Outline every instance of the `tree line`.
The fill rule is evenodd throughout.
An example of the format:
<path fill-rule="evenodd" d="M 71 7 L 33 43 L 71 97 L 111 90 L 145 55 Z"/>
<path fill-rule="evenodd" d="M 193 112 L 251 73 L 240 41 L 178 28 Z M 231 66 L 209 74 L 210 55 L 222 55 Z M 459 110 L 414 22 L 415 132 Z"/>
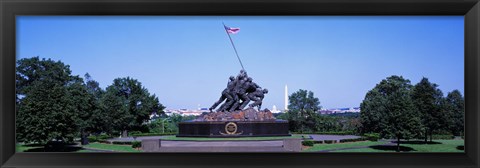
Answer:
<path fill-rule="evenodd" d="M 393 75 L 383 80 L 375 86 L 372 90 L 368 91 L 361 105 L 361 119 L 362 125 L 361 129 L 363 133 L 379 133 L 381 138 L 393 138 L 397 139 L 397 148 L 401 139 L 413 139 L 420 138 L 427 142 L 428 138 L 432 141 L 433 134 L 451 134 L 457 136 L 464 136 L 464 99 L 460 91 L 456 90 L 451 91 L 445 97 L 436 83 L 431 83 L 427 78 L 423 77 L 419 83 L 412 85 L 409 80 L 402 77 Z"/>
<path fill-rule="evenodd" d="M 374 133 L 379 134 L 379 138 L 397 139 L 397 150 L 399 149 L 400 139 L 423 139 L 426 143 L 429 138 L 431 142 L 434 134 L 448 134 L 458 136 L 464 136 L 464 99 L 460 91 L 456 90 L 451 91 L 445 97 L 436 83 L 431 83 L 427 78 L 423 77 L 419 83 L 412 85 L 409 80 L 402 77 L 394 75 L 382 80 L 374 88 L 367 92 L 365 97 L 360 106 L 361 111 L 359 116 L 338 116 L 320 115 L 318 112 L 321 108 L 319 99 L 315 97 L 313 92 L 301 89 L 293 93 L 289 97 L 289 108 L 288 112 L 277 116 L 281 119 L 285 119 L 289 121 L 289 129 L 293 132 L 348 132 L 361 135 Z"/>
<path fill-rule="evenodd" d="M 128 77 L 116 78 L 111 85 L 104 90 L 99 87 L 99 83 L 93 79 L 88 73 L 82 77 L 71 74 L 70 66 L 58 61 L 37 57 L 21 59 L 17 61 L 16 70 L 16 137 L 18 142 L 37 143 L 44 144 L 49 141 L 55 140 L 66 142 L 73 142 L 75 138 L 80 137 L 82 144 L 88 143 L 87 135 L 105 133 L 111 135 L 127 135 L 128 131 L 142 131 L 148 129 L 145 124 L 149 119 L 151 113 L 162 114 L 165 108 L 159 101 L 156 95 L 150 93 L 138 80 Z"/>

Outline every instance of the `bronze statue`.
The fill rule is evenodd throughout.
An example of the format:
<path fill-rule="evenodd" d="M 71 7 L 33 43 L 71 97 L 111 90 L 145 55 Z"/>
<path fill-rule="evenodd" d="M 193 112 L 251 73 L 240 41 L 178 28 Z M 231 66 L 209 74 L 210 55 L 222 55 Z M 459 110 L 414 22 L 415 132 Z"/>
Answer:
<path fill-rule="evenodd" d="M 263 102 L 264 95 L 268 93 L 268 90 L 266 89 L 256 88 L 258 89 L 254 92 L 248 94 L 249 98 L 253 101 L 255 102 L 249 105 L 249 106 L 253 108 L 253 107 L 258 106 L 258 110 L 261 110 L 262 100 Z"/>
<path fill-rule="evenodd" d="M 239 74 L 235 77 L 231 76 L 228 83 L 226 88 L 222 91 L 222 94 L 218 101 L 215 102 L 209 109 L 211 112 L 219 105 L 224 102 L 216 111 L 227 111 L 229 112 L 239 110 L 243 110 L 253 99 L 254 103 L 250 107 L 258 106 L 260 109 L 264 95 L 268 92 L 266 89 L 262 90 L 260 86 L 253 82 L 252 78 L 247 76 L 247 71 L 241 70 Z"/>
<path fill-rule="evenodd" d="M 229 104 L 232 104 L 234 99 L 231 93 L 232 92 L 235 85 L 235 78 L 234 76 L 230 76 L 229 80 L 227 84 L 227 88 L 225 88 L 222 92 L 222 94 L 218 101 L 213 104 L 209 109 L 212 113 L 213 108 L 214 109 L 221 103 L 225 100 L 226 100 L 224 105 L 221 106 L 230 106 Z M 219 108 L 221 109 L 223 107 Z"/>

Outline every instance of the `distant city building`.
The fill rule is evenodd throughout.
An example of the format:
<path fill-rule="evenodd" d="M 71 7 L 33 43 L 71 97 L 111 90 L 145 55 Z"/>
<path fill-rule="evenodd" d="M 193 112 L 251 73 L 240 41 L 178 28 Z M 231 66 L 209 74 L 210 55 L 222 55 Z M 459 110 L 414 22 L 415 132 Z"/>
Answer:
<path fill-rule="evenodd" d="M 273 105 L 271 112 L 273 113 L 277 113 L 281 112 L 281 111 L 277 109 L 276 105 Z"/>
<path fill-rule="evenodd" d="M 169 116 L 174 115 L 172 114 L 177 114 L 182 116 L 186 116 L 191 115 L 198 116 L 205 112 L 209 112 L 208 108 L 204 107 L 203 108 L 199 108 L 194 110 L 184 109 L 169 109 L 165 110 L 165 114 Z"/>
<path fill-rule="evenodd" d="M 349 108 L 337 108 L 327 109 L 323 109 L 319 110 L 318 114 L 329 114 L 346 113 L 359 113 L 360 111 L 360 107 L 351 107 Z"/>

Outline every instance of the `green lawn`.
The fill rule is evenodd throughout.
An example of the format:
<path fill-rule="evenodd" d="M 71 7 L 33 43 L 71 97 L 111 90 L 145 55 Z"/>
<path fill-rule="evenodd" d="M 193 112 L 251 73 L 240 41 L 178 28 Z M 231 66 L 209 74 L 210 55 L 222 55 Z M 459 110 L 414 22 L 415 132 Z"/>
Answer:
<path fill-rule="evenodd" d="M 83 149 L 76 152 L 82 152 L 80 153 L 87 152 L 98 152 L 96 151 L 89 150 Z"/>
<path fill-rule="evenodd" d="M 166 136 L 162 137 L 162 140 L 175 140 L 194 141 L 218 141 L 227 140 L 232 141 L 230 140 L 236 141 L 257 140 L 278 140 L 292 138 L 305 138 L 301 135 L 293 135 L 291 136 L 266 137 L 248 137 L 230 138 L 213 138 L 195 137 L 182 137 L 170 136 Z"/>
<path fill-rule="evenodd" d="M 354 149 L 340 150 L 330 151 L 333 152 L 396 152 L 394 151 L 378 150 L 371 148 L 362 148 L 360 149 Z"/>
<path fill-rule="evenodd" d="M 402 150 L 410 152 L 464 152 L 464 150 L 459 149 L 460 146 L 464 146 L 464 140 L 434 140 L 434 144 L 426 144 L 418 143 L 422 141 L 415 141 L 403 143 L 400 144 Z M 370 147 L 366 148 L 356 149 L 336 150 L 330 152 L 395 152 L 396 146 L 382 146 L 382 144 L 377 145 L 379 146 L 374 145 L 374 146 L 370 145 Z M 339 148 L 343 148 L 346 146 L 339 146 Z M 318 147 L 317 148 L 317 149 L 321 150 L 325 150 Z M 323 144 L 319 144 L 320 147 Z M 357 145 L 360 146 L 362 145 Z M 314 150 L 317 151 L 319 150 Z"/>
<path fill-rule="evenodd" d="M 31 149 L 39 148 L 43 148 L 43 145 L 30 145 L 20 144 L 16 144 L 16 152 L 24 152 Z"/>
<path fill-rule="evenodd" d="M 95 149 L 106 150 L 114 152 L 141 152 L 141 151 L 133 149 L 131 146 L 132 145 L 121 145 L 111 144 L 95 143 L 91 143 L 87 145 L 82 146 L 85 148 L 90 148 Z M 92 152 L 90 151 L 80 151 L 83 152 Z"/>
<path fill-rule="evenodd" d="M 334 149 L 345 148 L 358 147 L 363 146 L 367 146 L 380 145 L 385 143 L 385 142 L 367 141 L 362 141 L 358 142 L 341 143 L 329 144 L 316 144 L 312 147 L 307 149 L 303 151 L 308 152 L 318 151 Z"/>
<path fill-rule="evenodd" d="M 461 150 L 457 149 L 457 147 L 462 146 L 464 146 L 464 140 L 434 140 L 434 142 L 438 142 L 440 144 L 401 144 L 401 146 L 409 147 L 414 149 L 414 152 L 464 152 L 464 150 Z"/>

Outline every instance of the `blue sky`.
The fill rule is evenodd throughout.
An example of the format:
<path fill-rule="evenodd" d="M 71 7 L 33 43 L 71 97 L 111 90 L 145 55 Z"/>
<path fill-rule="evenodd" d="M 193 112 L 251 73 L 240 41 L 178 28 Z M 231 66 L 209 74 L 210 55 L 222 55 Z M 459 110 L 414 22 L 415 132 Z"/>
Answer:
<path fill-rule="evenodd" d="M 256 83 L 270 91 L 265 97 L 263 107 L 271 109 L 274 104 L 279 109 L 283 109 L 284 87 L 288 84 L 289 94 L 301 89 L 312 90 L 324 108 L 351 107 L 358 107 L 366 93 L 382 80 L 391 75 L 401 75 L 415 84 L 423 77 L 427 77 L 432 82 L 437 83 L 445 95 L 455 89 L 464 92 L 464 16 L 283 16 L 254 16 L 136 16 L 17 16 L 17 59 L 38 56 L 62 61 L 69 65 L 74 75 L 83 75 L 87 72 L 105 88 L 112 83 L 115 78 L 129 76 L 139 80 L 150 92 L 157 95 L 161 103 L 169 109 L 209 107 L 218 99 L 230 76 L 238 73 L 241 67 L 223 27 L 222 22 L 231 27 L 240 27 L 240 32 L 232 36 L 246 70 Z"/>

